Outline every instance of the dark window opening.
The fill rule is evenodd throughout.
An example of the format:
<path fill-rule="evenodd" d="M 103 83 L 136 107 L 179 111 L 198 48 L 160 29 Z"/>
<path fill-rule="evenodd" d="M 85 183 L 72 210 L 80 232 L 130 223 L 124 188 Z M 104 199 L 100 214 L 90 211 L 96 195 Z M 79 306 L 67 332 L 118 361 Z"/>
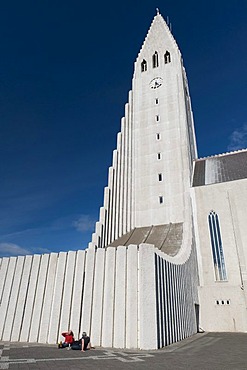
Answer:
<path fill-rule="evenodd" d="M 165 64 L 167 64 L 171 62 L 171 56 L 169 52 L 167 50 L 165 54 L 164 53 L 164 58 Z"/>
<path fill-rule="evenodd" d="M 141 64 L 141 72 L 147 71 L 147 64 L 146 60 L 143 59 L 142 63 Z"/>
<path fill-rule="evenodd" d="M 157 153 L 157 159 L 160 160 L 161 158 L 161 153 Z"/>
<path fill-rule="evenodd" d="M 163 201 L 163 196 L 159 196 L 159 203 L 162 204 L 164 200 Z"/>
<path fill-rule="evenodd" d="M 158 105 L 159 103 L 159 99 L 157 97 L 155 100 L 155 104 Z"/>
<path fill-rule="evenodd" d="M 158 181 L 161 182 L 163 178 L 162 179 L 162 174 L 160 172 L 158 175 Z"/>
<path fill-rule="evenodd" d="M 154 68 L 158 67 L 159 63 L 158 62 L 158 54 L 156 50 L 155 53 L 154 53 L 152 58 L 153 62 L 153 68 Z"/>
<path fill-rule="evenodd" d="M 160 134 L 158 132 L 156 135 L 156 139 L 159 140 L 160 140 Z"/>

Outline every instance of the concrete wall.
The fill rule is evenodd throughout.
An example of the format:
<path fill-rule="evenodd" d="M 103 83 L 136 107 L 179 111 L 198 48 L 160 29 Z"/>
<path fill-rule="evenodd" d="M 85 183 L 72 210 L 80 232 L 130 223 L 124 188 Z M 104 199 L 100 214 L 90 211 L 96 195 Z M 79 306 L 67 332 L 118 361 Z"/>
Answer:
<path fill-rule="evenodd" d="M 183 339 L 197 332 L 196 307 L 194 305 L 198 303 L 197 296 L 197 287 L 194 280 L 196 270 L 193 265 L 193 257 L 191 256 L 188 262 L 182 265 L 176 265 L 169 262 L 156 253 L 155 258 L 156 286 L 156 296 L 157 322 L 158 332 L 157 330 L 158 349 Z"/>
<path fill-rule="evenodd" d="M 77 338 L 83 330 L 88 332 L 95 346 L 127 348 L 156 349 L 182 339 L 194 333 L 195 329 L 194 301 L 191 268 L 186 266 L 191 264 L 191 258 L 184 265 L 174 265 L 164 260 L 165 255 L 158 251 L 151 245 L 144 244 L 139 246 L 133 245 L 127 247 L 90 249 L 83 251 L 54 253 L 50 254 L 2 258 L 0 268 L 0 340 L 47 343 L 56 343 L 62 339 L 61 332 L 71 328 Z M 169 314 L 163 316 L 164 305 L 169 305 Z M 168 332 L 172 333 L 167 340 L 161 340 Z"/>
<path fill-rule="evenodd" d="M 204 330 L 211 331 L 247 331 L 247 317 L 246 313 L 247 305 L 247 297 L 246 293 L 247 289 L 247 236 L 246 232 L 247 218 L 247 179 L 197 187 L 195 187 L 191 190 L 193 205 L 198 259 L 199 277 L 200 281 L 199 294 L 201 309 L 200 323 Z M 227 280 L 223 281 L 217 281 L 215 276 L 208 222 L 208 215 L 211 210 L 215 211 L 219 218 L 223 250 L 226 268 Z"/>

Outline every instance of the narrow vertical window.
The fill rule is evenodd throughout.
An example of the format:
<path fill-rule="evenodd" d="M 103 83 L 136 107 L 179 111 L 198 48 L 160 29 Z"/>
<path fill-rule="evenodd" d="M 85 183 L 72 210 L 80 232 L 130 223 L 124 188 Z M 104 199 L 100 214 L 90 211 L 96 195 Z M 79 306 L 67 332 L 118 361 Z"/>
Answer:
<path fill-rule="evenodd" d="M 155 100 L 155 104 L 158 105 L 159 103 L 159 99 L 157 97 Z"/>
<path fill-rule="evenodd" d="M 164 58 L 165 64 L 167 64 L 171 62 L 171 56 L 169 52 L 167 50 L 165 54 L 164 53 Z"/>
<path fill-rule="evenodd" d="M 157 159 L 160 160 L 161 160 L 161 153 L 157 153 Z"/>
<path fill-rule="evenodd" d="M 143 59 L 142 63 L 141 64 L 141 72 L 147 71 L 147 64 L 146 60 Z"/>
<path fill-rule="evenodd" d="M 152 58 L 153 64 L 153 68 L 159 67 L 157 66 L 159 65 L 158 58 L 158 54 L 156 50 L 155 53 L 154 53 Z"/>
<path fill-rule="evenodd" d="M 156 139 L 159 140 L 160 140 L 160 133 L 157 133 L 156 135 Z"/>
<path fill-rule="evenodd" d="M 158 180 L 160 183 L 163 179 L 162 173 L 159 173 L 158 176 Z"/>
<path fill-rule="evenodd" d="M 164 201 L 163 196 L 159 196 L 159 203 L 162 204 L 163 204 Z"/>
<path fill-rule="evenodd" d="M 160 116 L 158 115 L 155 116 L 156 122 L 159 122 L 160 120 Z"/>
<path fill-rule="evenodd" d="M 220 228 L 219 219 L 217 213 L 213 212 L 212 210 L 209 214 L 208 219 L 210 236 L 211 244 L 213 259 L 215 274 L 215 278 L 218 282 L 219 281 L 227 280 L 225 261 L 222 242 Z"/>

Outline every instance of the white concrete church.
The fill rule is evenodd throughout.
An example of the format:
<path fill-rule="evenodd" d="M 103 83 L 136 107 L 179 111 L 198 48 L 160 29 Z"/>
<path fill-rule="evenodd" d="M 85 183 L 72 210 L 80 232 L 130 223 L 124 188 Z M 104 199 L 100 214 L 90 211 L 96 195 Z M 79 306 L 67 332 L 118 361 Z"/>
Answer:
<path fill-rule="evenodd" d="M 83 330 L 88 332 L 95 346 L 123 348 L 157 349 L 183 339 L 196 333 L 200 327 L 207 331 L 247 331 L 246 263 L 247 259 L 247 149 L 197 160 L 197 152 L 192 111 L 187 80 L 180 51 L 164 19 L 159 13 L 154 18 L 135 63 L 132 86 L 121 123 L 121 131 L 117 137 L 117 147 L 114 151 L 112 165 L 109 169 L 108 185 L 105 189 L 104 200 L 91 242 L 86 250 L 5 258 L 0 259 L 0 340 L 9 341 L 56 343 L 62 331 L 71 328 L 77 337 Z"/>

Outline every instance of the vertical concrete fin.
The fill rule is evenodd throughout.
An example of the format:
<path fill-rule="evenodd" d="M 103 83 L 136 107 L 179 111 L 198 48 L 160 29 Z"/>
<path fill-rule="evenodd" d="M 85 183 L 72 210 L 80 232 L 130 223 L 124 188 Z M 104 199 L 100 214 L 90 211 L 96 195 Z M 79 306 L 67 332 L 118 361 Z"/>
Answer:
<path fill-rule="evenodd" d="M 104 248 L 108 243 L 109 225 L 109 213 L 110 195 L 110 191 L 109 187 L 106 187 L 104 193 L 104 200 L 105 216 L 105 220 L 104 237 Z"/>
<path fill-rule="evenodd" d="M 61 311 L 63 295 L 64 283 L 65 270 L 66 266 L 67 254 L 66 252 L 60 252 L 58 256 L 54 288 L 54 293 L 52 301 L 51 315 L 50 319 L 48 335 L 48 343 L 57 343 L 58 339 L 60 336 L 59 330 L 60 324 Z"/>
<path fill-rule="evenodd" d="M 113 167 L 110 167 L 109 170 L 108 182 L 108 186 L 110 190 L 109 194 L 109 198 L 108 217 L 108 230 L 107 234 L 108 236 L 107 241 L 107 245 L 111 243 L 112 239 L 111 238 L 112 234 L 111 236 L 112 221 L 114 209 L 113 208 L 113 199 L 114 189 L 113 191 L 114 183 L 114 173 L 115 171 Z"/>
<path fill-rule="evenodd" d="M 126 324 L 126 246 L 119 246 L 116 251 L 116 262 L 115 285 L 115 291 L 114 314 L 114 323 L 113 330 L 114 328 L 113 339 L 113 347 L 118 348 L 125 348 L 126 344 L 126 330 L 125 332 Z"/>
<path fill-rule="evenodd" d="M 18 298 L 16 305 L 16 310 L 11 336 L 11 341 L 18 341 L 20 336 L 21 326 L 24 313 L 26 307 L 26 303 L 28 288 L 33 257 L 31 256 L 26 256 L 24 262 L 23 271 L 20 283 L 20 288 Z"/>
<path fill-rule="evenodd" d="M 2 301 L 2 295 L 4 290 L 6 279 L 8 267 L 10 259 L 7 257 L 3 257 L 1 262 L 0 277 L 0 305 Z"/>
<path fill-rule="evenodd" d="M 113 334 L 114 328 L 113 326 L 114 322 L 113 317 L 114 319 L 114 306 L 115 284 L 115 259 L 116 249 L 108 247 L 106 251 L 105 277 L 104 297 L 103 300 L 103 311 L 102 334 L 102 347 L 112 347 L 113 343 Z"/>
<path fill-rule="evenodd" d="M 15 270 L 17 259 L 16 257 L 10 257 L 7 271 L 6 276 L 4 290 L 3 290 L 1 303 L 0 310 L 0 338 L 2 341 L 4 330 L 4 328 L 8 311 L 9 304 L 12 287 L 14 278 Z"/>
<path fill-rule="evenodd" d="M 138 253 L 137 245 L 129 245 L 127 251 L 127 272 L 126 295 L 126 348 L 138 348 L 138 289 L 139 291 L 138 284 Z"/>
<path fill-rule="evenodd" d="M 30 276 L 29 281 L 26 301 L 24 313 L 21 328 L 20 337 L 20 341 L 25 342 L 27 342 L 29 337 L 30 329 L 32 320 L 34 304 L 35 301 L 36 291 L 38 280 L 40 265 L 41 259 L 41 255 L 34 255 L 32 259 L 32 263 Z"/>
<path fill-rule="evenodd" d="M 93 301 L 93 288 L 94 284 L 95 262 L 95 251 L 94 249 L 90 249 L 86 251 L 85 272 L 85 279 L 83 297 L 82 305 L 81 322 L 80 332 L 81 334 L 84 330 L 88 333 L 90 332 L 91 324 L 92 307 Z"/>
<path fill-rule="evenodd" d="M 126 219 L 127 217 L 126 226 L 126 232 L 130 231 L 132 226 L 131 223 L 131 215 L 132 209 L 131 211 L 132 195 L 131 185 L 132 183 L 132 93 L 130 90 L 129 94 L 128 115 L 127 123 L 126 128 L 128 133 L 127 138 L 126 148 L 127 154 L 127 165 L 126 163 L 127 170 L 126 181 L 127 179 L 126 190 L 126 197 L 127 201 L 126 208 L 127 208 L 126 213 Z"/>
<path fill-rule="evenodd" d="M 102 323 L 103 301 L 104 284 L 105 264 L 105 260 L 106 248 L 101 248 L 96 251 L 95 269 L 94 286 L 93 294 L 92 317 L 92 321 L 90 333 L 90 336 L 92 340 L 92 344 L 95 346 L 101 346 L 101 333 Z"/>
<path fill-rule="evenodd" d="M 116 205 L 115 214 L 116 222 L 115 235 L 115 239 L 117 239 L 120 235 L 120 180 L 122 163 L 121 162 L 122 142 L 122 134 L 120 133 L 118 133 L 117 138 L 117 149 L 118 153 L 117 160 L 117 165 L 116 184 Z"/>
<path fill-rule="evenodd" d="M 153 349 L 157 349 L 157 319 L 156 304 L 156 300 L 155 271 L 154 246 L 146 244 L 141 244 L 139 247 L 139 316 L 140 325 L 139 328 L 139 348 L 144 350 Z"/>
<path fill-rule="evenodd" d="M 32 319 L 30 327 L 29 342 L 37 342 L 38 340 L 40 326 L 41 314 L 43 306 L 44 300 L 44 296 L 46 281 L 50 254 L 45 254 L 41 256 L 41 261 L 38 278 L 37 280 L 37 284 L 34 303 L 32 317 Z"/>
<path fill-rule="evenodd" d="M 80 331 L 81 313 L 82 301 L 82 297 L 84 288 L 85 266 L 85 258 L 86 252 L 81 250 L 79 250 L 76 254 L 76 258 L 74 278 L 74 286 L 72 300 L 71 305 L 70 328 L 74 333 L 77 339 L 79 337 Z"/>
<path fill-rule="evenodd" d="M 63 292 L 61 311 L 60 318 L 60 322 L 59 333 L 71 329 L 69 325 L 70 325 L 70 316 L 71 302 L 73 293 L 73 289 L 75 262 L 76 252 L 72 251 L 69 251 L 67 256 L 67 260 L 66 267 L 64 274 L 65 274 Z"/>
<path fill-rule="evenodd" d="M 58 255 L 57 253 L 51 253 L 50 256 L 48 269 L 47 273 L 47 277 L 44 298 L 43 307 L 42 311 L 40 324 L 39 337 L 38 341 L 41 343 L 47 343 L 48 337 L 48 331 L 50 319 L 51 311 L 52 298 L 54 293 L 54 285 Z"/>
<path fill-rule="evenodd" d="M 117 150 L 114 150 L 113 153 L 113 169 L 114 167 L 113 175 L 113 179 L 112 198 L 112 214 L 111 219 L 110 238 L 111 242 L 115 240 L 116 220 L 116 213 L 117 193 L 117 171 L 118 163 L 117 158 L 118 160 L 118 154 Z"/>
<path fill-rule="evenodd" d="M 124 168 L 125 162 L 124 164 L 125 145 L 125 141 L 124 128 L 125 124 L 125 120 L 124 116 L 121 120 L 121 132 L 122 134 L 120 159 L 121 165 L 120 169 L 119 186 L 119 236 L 120 238 L 123 234 L 123 221 L 124 203 Z"/>

